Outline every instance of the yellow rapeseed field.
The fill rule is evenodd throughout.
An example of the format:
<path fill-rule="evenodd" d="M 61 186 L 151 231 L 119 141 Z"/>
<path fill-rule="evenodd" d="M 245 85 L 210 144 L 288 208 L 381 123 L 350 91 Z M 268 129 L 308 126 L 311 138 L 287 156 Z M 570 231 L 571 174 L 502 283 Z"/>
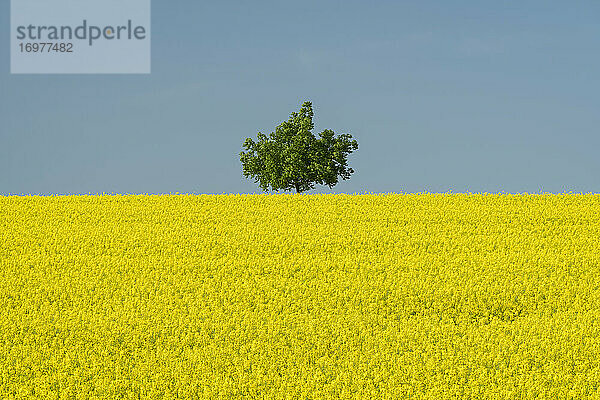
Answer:
<path fill-rule="evenodd" d="M 588 194 L 418 194 L 300 195 L 160 195 L 3 196 L 0 203 L 0 399 L 275 398 L 385 398 L 562 399 L 600 398 L 600 195 Z"/>

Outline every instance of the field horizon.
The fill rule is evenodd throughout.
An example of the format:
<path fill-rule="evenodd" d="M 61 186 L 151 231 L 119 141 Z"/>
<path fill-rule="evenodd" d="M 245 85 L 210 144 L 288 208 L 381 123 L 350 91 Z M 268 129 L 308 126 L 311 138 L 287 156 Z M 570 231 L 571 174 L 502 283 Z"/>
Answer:
<path fill-rule="evenodd" d="M 340 195 L 345 196 L 362 196 L 369 195 L 373 196 L 392 195 L 431 195 L 435 196 L 456 195 L 516 196 L 554 196 L 577 195 L 600 195 L 600 192 L 578 192 L 574 191 L 554 192 L 536 191 L 538 192 L 507 192 L 503 191 L 495 192 L 469 192 L 471 191 L 459 192 L 450 191 L 442 192 L 431 192 L 427 191 L 413 192 L 369 192 L 368 191 L 347 193 L 343 192 L 329 193 L 323 193 L 319 192 L 315 193 L 271 192 L 240 192 L 205 193 L 183 192 L 145 193 L 95 192 L 81 193 L 52 193 L 48 194 L 36 193 L 14 193 L 0 194 L 0 197 L 67 197 L 71 196 L 75 197 L 86 196 L 292 196 L 333 196 Z"/>

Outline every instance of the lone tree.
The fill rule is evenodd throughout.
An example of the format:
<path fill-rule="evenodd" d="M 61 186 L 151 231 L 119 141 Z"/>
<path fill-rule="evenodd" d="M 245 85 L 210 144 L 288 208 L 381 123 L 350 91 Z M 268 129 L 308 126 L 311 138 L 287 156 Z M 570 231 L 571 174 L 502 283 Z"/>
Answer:
<path fill-rule="evenodd" d="M 314 115 L 311 102 L 304 102 L 299 112 L 293 112 L 289 120 L 282 123 L 268 136 L 259 132 L 257 142 L 248 137 L 242 145 L 246 151 L 239 154 L 243 167 L 243 176 L 247 178 L 252 177 L 262 190 L 290 190 L 295 189 L 297 193 L 308 190 L 313 189 L 315 183 L 327 185 L 331 188 L 338 183 L 338 176 L 347 181 L 354 170 L 347 166 L 347 155 L 358 149 L 358 143 L 348 134 L 341 134 L 335 138 L 332 130 L 327 129 L 319 134 L 320 138 L 316 138 L 312 132 Z"/>

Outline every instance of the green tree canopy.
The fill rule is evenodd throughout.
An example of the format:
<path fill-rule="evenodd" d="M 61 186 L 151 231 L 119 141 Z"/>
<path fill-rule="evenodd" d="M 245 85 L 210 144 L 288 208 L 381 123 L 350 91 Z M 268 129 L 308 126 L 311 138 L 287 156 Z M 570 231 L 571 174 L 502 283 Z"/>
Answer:
<path fill-rule="evenodd" d="M 313 189 L 315 184 L 327 185 L 331 188 L 338 183 L 339 176 L 346 181 L 355 170 L 347 166 L 347 155 L 358 149 L 358 144 L 349 133 L 336 136 L 332 130 L 327 129 L 320 133 L 317 139 L 312 132 L 314 127 L 313 120 L 314 115 L 311 102 L 304 102 L 299 112 L 293 112 L 288 121 L 283 122 L 268 136 L 259 132 L 256 141 L 248 137 L 243 144 L 245 151 L 240 152 L 240 158 L 243 168 L 243 176 L 247 178 L 253 178 L 262 190 L 290 190 L 295 189 L 297 193 L 308 190 Z"/>

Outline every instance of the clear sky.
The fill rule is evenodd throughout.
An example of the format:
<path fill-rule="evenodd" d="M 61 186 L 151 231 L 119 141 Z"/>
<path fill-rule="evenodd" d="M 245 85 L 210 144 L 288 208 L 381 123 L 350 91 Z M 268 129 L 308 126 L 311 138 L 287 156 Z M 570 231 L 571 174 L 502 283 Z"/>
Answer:
<path fill-rule="evenodd" d="M 316 133 L 327 128 L 354 135 L 360 148 L 348 158 L 355 175 L 330 190 L 321 186 L 310 192 L 540 192 L 600 192 L 600 1 L 468 1 L 464 0 L 414 1 L 243 1 L 152 0 L 152 73 L 148 75 L 11 75 L 9 55 L 9 0 L 0 3 L 0 194 L 16 193 L 43 194 L 103 192 L 130 193 L 244 193 L 261 192 L 256 184 L 242 177 L 239 156 L 243 140 L 260 132 L 268 134 L 306 99 L 314 102 Z"/>

